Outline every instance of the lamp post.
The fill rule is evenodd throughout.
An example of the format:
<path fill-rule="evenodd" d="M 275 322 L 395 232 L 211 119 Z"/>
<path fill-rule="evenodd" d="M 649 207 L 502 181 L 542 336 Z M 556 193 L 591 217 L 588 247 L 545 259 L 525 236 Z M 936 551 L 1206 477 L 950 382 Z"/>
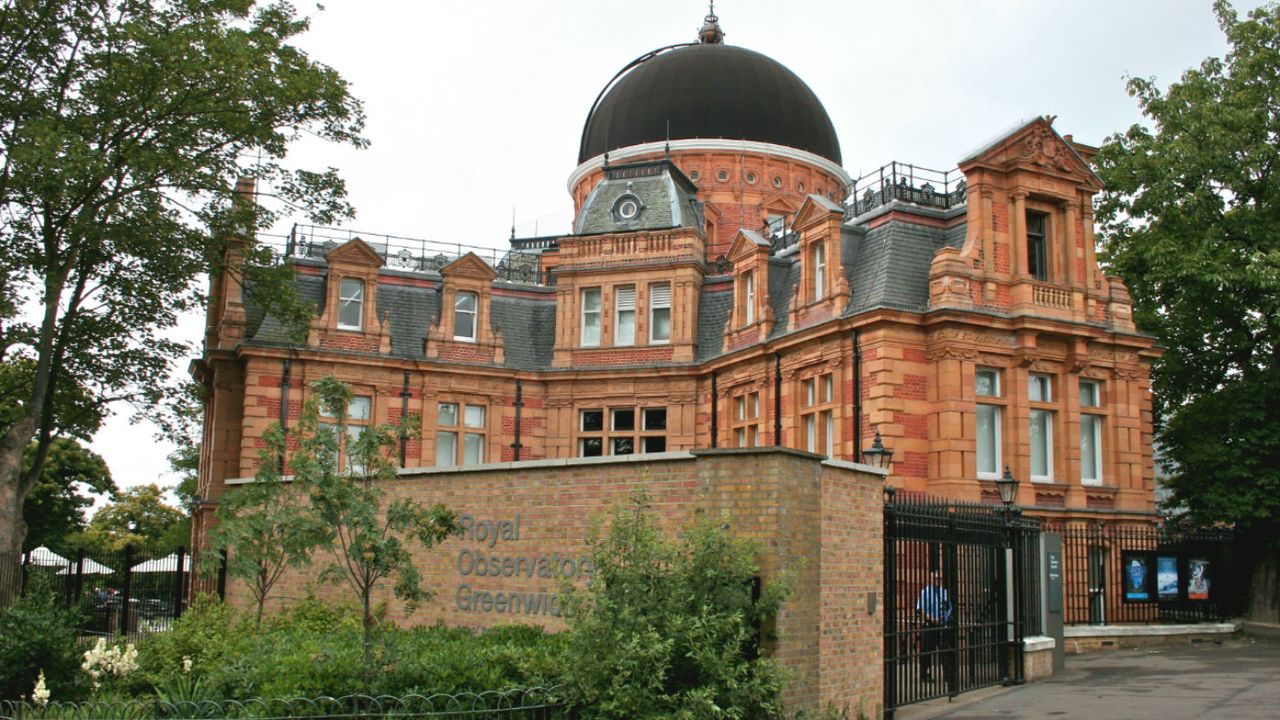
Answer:
<path fill-rule="evenodd" d="M 998 493 L 1003 504 L 1002 519 L 1005 549 L 1004 568 L 1006 603 L 1005 609 L 1006 619 L 1006 640 L 1008 644 L 1008 650 L 1004 658 L 1005 666 L 1004 670 L 1005 684 L 1018 684 L 1022 682 L 1020 669 L 1021 655 L 1019 651 L 1021 639 L 1017 624 L 1018 607 L 1017 584 L 1015 577 L 1017 566 L 1011 526 L 1011 520 L 1015 510 L 1019 481 L 1013 477 L 1010 468 L 1006 466 L 1002 475 L 996 482 Z"/>
<path fill-rule="evenodd" d="M 893 454 L 893 450 L 884 446 L 880 432 L 877 430 L 874 440 L 871 447 L 863 450 L 862 455 L 866 464 L 885 470 L 889 468 L 891 460 Z"/>
<path fill-rule="evenodd" d="M 1000 498 L 1004 506 L 1006 516 L 1010 513 L 1016 500 L 1019 481 L 1014 478 L 1009 467 L 1006 465 L 1003 474 L 999 479 L 995 481 Z"/>

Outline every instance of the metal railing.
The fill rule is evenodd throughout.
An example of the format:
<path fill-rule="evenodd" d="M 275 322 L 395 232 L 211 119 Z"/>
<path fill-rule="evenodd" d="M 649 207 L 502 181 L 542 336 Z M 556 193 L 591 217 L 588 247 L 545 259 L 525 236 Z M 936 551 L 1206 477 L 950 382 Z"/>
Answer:
<path fill-rule="evenodd" d="M 1099 625 L 1218 622 L 1243 613 L 1248 581 L 1245 563 L 1236 563 L 1233 533 L 1229 530 L 1170 531 L 1152 526 L 1121 526 L 1092 523 L 1071 523 L 1046 529 L 1062 533 L 1064 560 L 1064 622 L 1069 625 Z"/>
<path fill-rule="evenodd" d="M 343 720 L 361 718 L 425 718 L 482 720 L 548 720 L 572 717 L 571 710 L 559 697 L 558 688 L 528 688 L 494 692 L 393 696 L 353 695 L 338 697 L 204 701 L 173 701 L 150 699 L 121 702 L 49 703 L 45 704 L 23 701 L 0 701 L 0 720 L 139 720 L 145 718 L 164 718 L 168 720 L 203 720 L 215 718 L 230 718 L 284 720 Z"/>
<path fill-rule="evenodd" d="M 15 599 L 29 590 L 35 575 L 43 575 L 43 584 L 53 590 L 63 605 L 80 609 L 83 619 L 80 629 L 84 635 L 113 636 L 123 635 L 134 641 L 148 633 L 167 630 L 186 608 L 190 574 L 190 557 L 185 548 L 146 548 L 128 547 L 121 551 L 67 551 L 60 554 L 43 547 L 23 553 L 16 563 L 4 563 L 0 568 L 0 597 Z"/>
<path fill-rule="evenodd" d="M 469 253 L 473 253 L 493 268 L 501 279 L 511 282 L 544 285 L 551 284 L 550 271 L 542 268 L 541 250 L 557 247 L 557 238 L 533 238 L 526 241 L 514 240 L 509 250 L 490 248 L 346 229 L 295 223 L 288 235 L 278 241 L 263 239 L 281 258 L 322 258 L 333 249 L 357 237 L 385 259 L 387 268 L 409 272 L 439 272 L 441 268 Z"/>
<path fill-rule="evenodd" d="M 878 207 L 897 201 L 906 202 L 931 208 L 946 209 L 963 205 L 967 202 L 967 185 L 963 174 L 957 169 L 942 171 L 894 161 L 854 180 L 846 205 L 848 209 L 847 219 L 854 218 Z"/>
<path fill-rule="evenodd" d="M 962 503 L 897 491 L 885 503 L 885 596 L 884 633 L 886 718 L 899 706 L 1004 683 L 1018 682 L 1022 675 L 1022 642 L 1027 635 L 1040 633 L 1039 596 L 1039 521 L 999 507 Z"/>

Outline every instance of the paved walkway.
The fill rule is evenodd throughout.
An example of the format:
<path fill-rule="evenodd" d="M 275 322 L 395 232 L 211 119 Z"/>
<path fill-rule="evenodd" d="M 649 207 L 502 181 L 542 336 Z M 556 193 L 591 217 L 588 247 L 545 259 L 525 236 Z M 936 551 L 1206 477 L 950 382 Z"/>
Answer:
<path fill-rule="evenodd" d="M 948 704 L 945 699 L 901 708 L 896 715 L 897 720 L 969 720 L 1109 718 L 1128 720 L 1193 720 L 1201 718 L 1227 718 L 1231 720 L 1280 719 L 1280 640 L 1247 638 L 1151 650 L 1122 650 L 1067 657 L 1067 671 L 1052 678 L 1018 687 L 992 689 L 961 695 Z"/>

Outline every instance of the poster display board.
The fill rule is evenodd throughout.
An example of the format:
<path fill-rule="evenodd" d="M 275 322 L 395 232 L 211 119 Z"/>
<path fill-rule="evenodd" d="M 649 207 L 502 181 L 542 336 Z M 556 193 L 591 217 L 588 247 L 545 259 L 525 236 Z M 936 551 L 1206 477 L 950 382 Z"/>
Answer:
<path fill-rule="evenodd" d="M 1179 564 L 1177 556 L 1158 555 L 1156 561 L 1157 595 L 1160 600 L 1172 600 L 1178 597 L 1180 588 L 1179 575 Z"/>
<path fill-rule="evenodd" d="M 1140 552 L 1126 551 L 1121 554 L 1124 587 L 1123 597 L 1126 602 L 1146 602 L 1154 600 L 1154 554 L 1150 552 Z"/>
<path fill-rule="evenodd" d="M 1192 558 L 1187 561 L 1188 570 L 1187 575 L 1186 596 L 1188 600 L 1209 600 L 1211 578 L 1209 573 L 1210 563 L 1207 559 L 1199 558 Z"/>

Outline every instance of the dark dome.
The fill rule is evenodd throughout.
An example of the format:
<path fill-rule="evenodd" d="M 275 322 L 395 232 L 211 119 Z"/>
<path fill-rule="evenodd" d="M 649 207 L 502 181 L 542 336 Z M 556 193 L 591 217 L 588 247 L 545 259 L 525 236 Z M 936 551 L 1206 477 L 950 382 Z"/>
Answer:
<path fill-rule="evenodd" d="M 668 139 L 723 138 L 759 141 L 807 151 L 841 164 L 841 152 L 832 122 L 818 98 L 800 78 L 770 57 L 739 47 L 720 44 L 697 44 L 674 49 L 646 59 L 617 80 L 587 118 L 580 147 L 579 162 L 618 148 Z"/>

